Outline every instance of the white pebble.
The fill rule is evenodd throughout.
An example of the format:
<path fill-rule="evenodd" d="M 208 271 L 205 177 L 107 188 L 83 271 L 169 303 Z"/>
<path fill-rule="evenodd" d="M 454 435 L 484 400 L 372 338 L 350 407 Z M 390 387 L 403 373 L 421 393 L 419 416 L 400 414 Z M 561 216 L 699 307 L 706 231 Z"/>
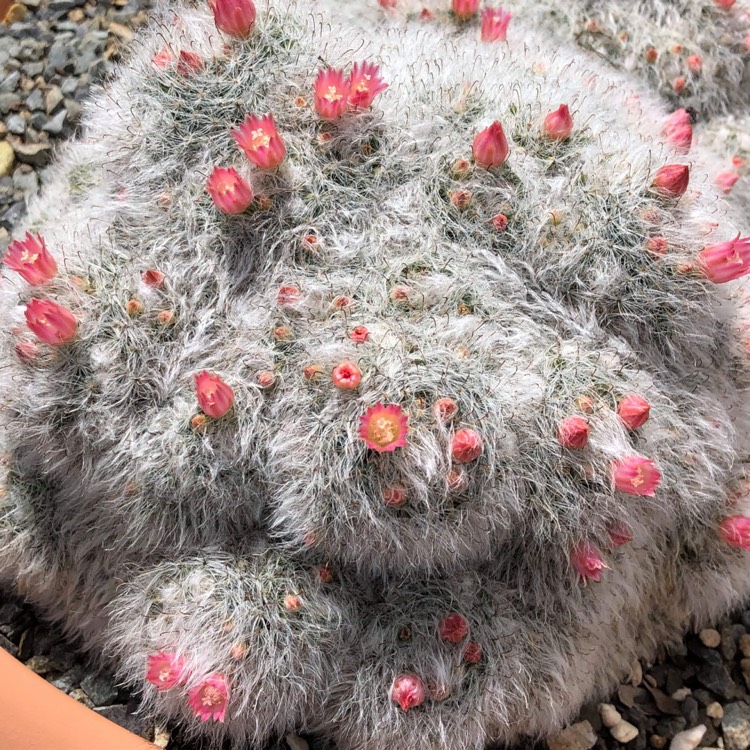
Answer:
<path fill-rule="evenodd" d="M 599 707 L 600 714 L 603 725 L 608 728 L 614 727 L 622 720 L 622 716 L 617 710 L 614 705 L 602 703 Z"/>
<path fill-rule="evenodd" d="M 713 702 L 706 707 L 706 713 L 708 717 L 716 719 L 722 719 L 724 714 L 724 710 L 720 703 L 717 702 Z"/>
<path fill-rule="evenodd" d="M 670 743 L 670 750 L 695 750 L 699 745 L 707 729 L 705 725 L 697 725 L 696 727 L 677 733 Z"/>
<path fill-rule="evenodd" d="M 619 742 L 624 744 L 631 741 L 637 737 L 639 733 L 638 728 L 623 719 L 619 723 L 610 729 L 611 735 Z"/>
<path fill-rule="evenodd" d="M 684 701 L 687 696 L 691 694 L 691 689 L 686 687 L 682 687 L 675 691 L 671 696 L 675 701 L 680 702 Z"/>
<path fill-rule="evenodd" d="M 715 629 L 708 628 L 700 631 L 699 638 L 704 645 L 710 648 L 717 648 L 721 642 L 721 634 Z"/>
<path fill-rule="evenodd" d="M 636 660 L 631 667 L 630 682 L 633 687 L 638 687 L 642 683 L 643 679 L 643 671 L 641 666 L 640 661 Z"/>
<path fill-rule="evenodd" d="M 297 735 L 293 734 L 288 734 L 285 738 L 290 750 L 309 750 L 309 746 L 307 741 Z"/>

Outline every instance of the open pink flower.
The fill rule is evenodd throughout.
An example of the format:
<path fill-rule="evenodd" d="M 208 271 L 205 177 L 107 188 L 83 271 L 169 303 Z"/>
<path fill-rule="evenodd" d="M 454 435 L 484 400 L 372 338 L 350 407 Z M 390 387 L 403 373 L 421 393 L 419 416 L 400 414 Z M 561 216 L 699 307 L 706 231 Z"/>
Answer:
<path fill-rule="evenodd" d="M 256 19 L 256 9 L 252 0 L 209 0 L 209 4 L 213 12 L 216 26 L 221 31 L 231 36 L 239 38 L 246 38 L 252 32 Z"/>
<path fill-rule="evenodd" d="M 721 523 L 719 527 L 720 534 L 725 541 L 732 546 L 741 548 L 750 551 L 750 518 L 740 514 L 727 517 Z"/>
<path fill-rule="evenodd" d="M 438 630 L 441 639 L 452 644 L 458 644 L 466 638 L 469 632 L 469 622 L 462 614 L 453 612 L 447 615 L 439 622 Z"/>
<path fill-rule="evenodd" d="M 278 132 L 272 114 L 267 114 L 261 117 L 254 115 L 247 115 L 244 122 L 235 130 L 231 131 L 236 142 L 250 161 L 260 169 L 269 170 L 275 169 L 284 160 L 286 153 L 286 148 L 283 140 Z"/>
<path fill-rule="evenodd" d="M 686 192 L 689 182 L 690 175 L 688 166 L 674 164 L 663 166 L 658 170 L 652 183 L 652 188 L 658 193 L 667 197 L 680 197 Z"/>
<path fill-rule="evenodd" d="M 25 311 L 25 317 L 29 329 L 43 341 L 48 344 L 55 346 L 66 344 L 73 340 L 77 333 L 78 323 L 72 312 L 63 306 L 49 300 L 32 299 L 27 305 Z"/>
<path fill-rule="evenodd" d="M 224 213 L 231 214 L 238 214 L 244 212 L 250 205 L 254 197 L 252 187 L 234 168 L 225 168 L 215 167 L 207 182 L 207 189 L 218 209 Z"/>
<path fill-rule="evenodd" d="M 451 454 L 454 459 L 462 463 L 467 463 L 473 461 L 479 457 L 483 451 L 483 442 L 481 437 L 478 432 L 470 428 L 461 428 L 454 435 L 451 442 Z"/>
<path fill-rule="evenodd" d="M 589 426 L 586 420 L 581 417 L 573 416 L 562 420 L 558 426 L 557 434 L 558 442 L 564 447 L 570 449 L 579 449 L 583 448 L 587 445 L 589 438 Z"/>
<path fill-rule="evenodd" d="M 315 82 L 315 94 L 314 99 L 316 112 L 322 119 L 332 121 L 338 119 L 345 112 L 348 105 L 350 83 L 342 70 L 330 68 L 320 71 Z"/>
<path fill-rule="evenodd" d="M 333 384 L 338 388 L 344 390 L 355 390 L 359 385 L 362 377 L 360 368 L 354 362 L 348 361 L 344 361 L 334 368 L 332 375 Z"/>
<path fill-rule="evenodd" d="M 232 408 L 234 401 L 234 390 L 217 375 L 202 371 L 194 376 L 196 393 L 201 411 L 210 417 L 219 418 L 225 415 Z"/>
<path fill-rule="evenodd" d="M 719 243 L 705 247 L 697 257 L 698 263 L 706 277 L 714 283 L 719 284 L 734 280 L 750 273 L 750 238 L 741 238 L 739 236 L 733 240 Z"/>
<path fill-rule="evenodd" d="M 368 408 L 365 414 L 360 417 L 361 424 L 359 432 L 360 437 L 364 439 L 368 448 L 381 452 L 388 452 L 407 445 L 408 417 L 399 405 L 391 404 L 385 405 L 380 403 L 375 406 Z"/>
<path fill-rule="evenodd" d="M 418 706 L 424 702 L 426 695 L 425 687 L 421 679 L 415 675 L 407 674 L 397 676 L 391 688 L 391 700 L 397 703 L 405 711 Z"/>
<path fill-rule="evenodd" d="M 735 171 L 723 171 L 717 175 L 714 181 L 717 187 L 725 194 L 729 194 L 732 190 L 735 184 L 740 178 L 741 175 Z"/>
<path fill-rule="evenodd" d="M 362 62 L 353 65 L 349 86 L 348 101 L 349 108 L 364 109 L 370 107 L 375 97 L 387 89 L 388 85 L 380 77 L 380 66 L 370 63 Z"/>
<path fill-rule="evenodd" d="M 227 706 L 229 699 L 229 688 L 226 678 L 220 674 L 214 674 L 204 679 L 200 684 L 188 692 L 188 703 L 200 719 L 205 722 L 211 719 L 223 723 L 225 719 Z"/>
<path fill-rule="evenodd" d="M 637 455 L 633 455 L 618 460 L 613 464 L 612 471 L 613 480 L 617 490 L 627 494 L 647 496 L 653 496 L 661 480 L 661 474 L 652 460 Z"/>
<path fill-rule="evenodd" d="M 586 542 L 581 542 L 570 551 L 570 561 L 576 571 L 585 585 L 586 585 L 589 579 L 599 582 L 603 570 L 608 567 L 605 563 L 598 549 L 592 545 Z"/>
<path fill-rule="evenodd" d="M 496 8 L 487 8 L 481 12 L 481 42 L 507 41 L 507 30 L 512 17 L 511 11 L 506 12 L 500 7 Z"/>
<path fill-rule="evenodd" d="M 629 429 L 634 430 L 639 428 L 649 419 L 650 411 L 650 404 L 644 398 L 639 395 L 632 394 L 624 397 L 619 403 L 617 408 L 617 412 L 621 420 Z"/>
<path fill-rule="evenodd" d="M 147 657 L 147 670 L 146 677 L 147 681 L 154 685 L 158 690 L 162 691 L 170 689 L 176 685 L 184 683 L 186 676 L 184 659 L 176 654 L 171 652 L 159 651 Z"/>
<path fill-rule="evenodd" d="M 675 149 L 679 153 L 685 154 L 689 152 L 692 141 L 692 126 L 690 116 L 686 109 L 680 108 L 667 117 L 663 123 L 661 131 L 668 141 Z"/>
<path fill-rule="evenodd" d="M 38 233 L 35 237 L 27 231 L 24 239 L 11 242 L 1 260 L 11 269 L 18 272 L 26 282 L 34 286 L 40 285 L 54 278 L 57 273 L 57 264 L 48 251 L 44 240 Z"/>
<path fill-rule="evenodd" d="M 452 0 L 452 11 L 458 19 L 464 21 L 469 19 L 477 13 L 480 5 L 480 0 Z"/>
<path fill-rule="evenodd" d="M 545 136 L 552 140 L 567 140 L 571 134 L 573 127 L 573 120 L 567 105 L 561 104 L 558 109 L 552 112 L 545 117 L 543 129 Z"/>
<path fill-rule="evenodd" d="M 472 149 L 474 158 L 477 164 L 487 169 L 501 165 L 507 160 L 509 152 L 509 147 L 501 124 L 497 120 L 487 128 L 479 133 L 474 139 Z"/>

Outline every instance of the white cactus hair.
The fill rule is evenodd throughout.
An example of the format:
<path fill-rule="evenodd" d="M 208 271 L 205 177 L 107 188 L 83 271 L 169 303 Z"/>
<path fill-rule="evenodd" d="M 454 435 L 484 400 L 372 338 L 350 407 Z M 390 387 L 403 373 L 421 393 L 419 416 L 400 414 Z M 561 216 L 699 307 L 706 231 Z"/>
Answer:
<path fill-rule="evenodd" d="M 475 23 L 457 27 L 446 14 L 428 24 L 354 3 L 263 0 L 254 33 L 243 42 L 222 38 L 207 7 L 163 2 L 128 60 L 88 105 L 81 139 L 65 147 L 24 228 L 41 232 L 59 264 L 60 276 L 40 291 L 7 274 L 3 287 L 3 493 L 0 497 L 0 576 L 63 625 L 144 698 L 144 712 L 170 719 L 218 747 L 225 737 L 257 747 L 288 730 L 314 731 L 343 749 L 432 748 L 467 750 L 554 732 L 588 699 L 603 695 L 633 662 L 730 608 L 750 592 L 745 553 L 726 544 L 716 530 L 724 517 L 742 509 L 748 437 L 747 362 L 734 330 L 745 318 L 740 285 L 718 290 L 690 265 L 704 246 L 745 232 L 714 186 L 710 152 L 679 156 L 660 138 L 659 123 L 668 110 L 634 78 L 527 29 L 506 44 L 482 44 Z M 309 103 L 316 72 L 365 59 L 376 61 L 389 88 L 370 109 L 322 124 Z M 81 323 L 76 341 L 21 362 L 13 347 L 27 338 L 22 306 L 34 294 L 54 299 L 74 310 Z M 287 160 L 276 173 L 251 168 L 229 134 L 246 114 L 272 112 L 287 147 Z M 376 403 L 398 403 L 409 416 L 408 446 L 378 455 L 358 435 L 361 415 Z M 268 201 L 234 217 L 219 213 L 205 189 L 212 167 L 234 165 Z M 234 410 L 196 431 L 194 375 L 203 369 L 219 374 L 235 391 Z M 227 676 L 231 696 L 225 723 L 199 721 L 186 702 L 185 691 L 210 672 Z M 633 453 L 653 459 L 664 477 L 653 498 L 615 491 L 612 463 Z M 456 160 L 470 160 L 473 136 L 499 119 L 511 144 L 507 166 L 455 173 Z M 145 681 L 147 657 L 161 650 L 173 650 L 189 664 L 189 685 L 158 692 Z M 466 486 L 450 489 L 451 438 L 463 426 L 482 435 L 483 455 L 464 466 Z M 483 659 L 467 666 L 462 648 L 441 642 L 437 622 L 452 610 L 465 614 Z M 568 557 L 583 541 L 599 548 L 609 568 L 598 583 L 581 586 Z M 690 165 L 690 189 L 680 200 L 661 198 L 649 186 L 664 164 Z M 429 692 L 425 704 L 404 712 L 390 697 L 391 685 L 400 673 L 419 674 Z M 163 47 L 199 53 L 205 68 L 189 77 L 151 62 Z M 556 439 L 560 420 L 578 414 L 589 420 L 590 444 L 582 450 L 565 450 Z M 621 397 L 636 393 L 651 403 L 651 419 L 636 432 L 626 429 L 616 411 Z M 576 124 L 570 140 L 553 144 L 542 135 L 543 118 L 564 102 Z M 344 393 L 331 383 L 331 369 L 350 359 L 363 371 L 359 388 Z M 441 396 L 454 399 L 459 410 L 448 424 L 436 420 L 432 406 Z M 409 498 L 402 508 L 386 507 L 382 493 L 398 482 Z M 633 542 L 616 548 L 609 533 L 614 524 L 628 528 Z M 280 306 L 276 291 L 286 284 L 300 289 L 297 301 Z M 148 268 L 165 273 L 164 287 L 152 289 L 141 278 Z M 472 204 L 461 212 L 449 199 L 457 189 L 471 193 Z M 358 324 L 369 328 L 369 341 L 356 344 L 348 335 Z M 255 376 L 269 369 L 277 378 L 272 388 L 261 388 Z M 664 256 L 646 249 L 652 237 L 665 238 Z M 286 594 L 300 596 L 300 611 L 284 609 Z M 301 241 L 312 231 L 320 239 L 313 253 Z M 302 377 L 310 364 L 322 369 L 320 380 Z M 501 211 L 509 221 L 503 233 L 491 221 Z M 143 306 L 138 315 L 125 311 L 131 298 Z"/>

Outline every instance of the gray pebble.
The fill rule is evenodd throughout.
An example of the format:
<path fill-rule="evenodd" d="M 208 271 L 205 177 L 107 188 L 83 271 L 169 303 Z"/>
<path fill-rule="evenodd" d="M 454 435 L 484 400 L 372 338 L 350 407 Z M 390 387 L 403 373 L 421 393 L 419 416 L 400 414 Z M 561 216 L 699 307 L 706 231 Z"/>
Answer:
<path fill-rule="evenodd" d="M 67 77 L 61 82 L 60 87 L 62 94 L 66 97 L 74 95 L 79 87 L 79 78 L 72 76 Z"/>
<path fill-rule="evenodd" d="M 82 671 L 80 667 L 74 667 L 50 682 L 57 688 L 67 693 L 79 686 L 82 675 Z"/>
<path fill-rule="evenodd" d="M 81 682 L 81 687 L 88 696 L 95 706 L 107 706 L 112 704 L 117 698 L 118 694 L 118 690 L 111 676 L 90 674 L 85 677 Z"/>
<path fill-rule="evenodd" d="M 17 647 L 7 638 L 4 635 L 0 634 L 0 648 L 1 648 L 8 652 L 11 656 L 16 657 L 18 653 Z"/>
<path fill-rule="evenodd" d="M 61 109 L 54 117 L 49 120 L 47 124 L 42 127 L 44 131 L 54 135 L 59 135 L 62 131 L 64 122 L 68 112 L 64 109 Z"/>
<path fill-rule="evenodd" d="M 44 70 L 44 64 L 41 62 L 30 62 L 24 64 L 22 68 L 23 72 L 30 78 L 35 78 L 43 74 Z"/>
<path fill-rule="evenodd" d="M 709 663 L 704 663 L 697 666 L 696 674 L 698 681 L 705 687 L 718 696 L 725 699 L 730 700 L 737 696 L 738 687 L 734 682 L 724 666 L 719 666 Z"/>
<path fill-rule="evenodd" d="M 26 144 L 14 144 L 14 150 L 19 161 L 40 167 L 46 165 L 50 157 L 51 145 L 48 143 L 28 143 Z"/>
<path fill-rule="evenodd" d="M 47 91 L 45 95 L 45 108 L 48 115 L 51 115 L 63 101 L 64 98 L 61 89 L 57 86 L 51 86 Z"/>
<path fill-rule="evenodd" d="M 25 106 L 32 111 L 38 111 L 45 108 L 43 93 L 36 87 L 27 97 L 25 101 Z"/>
<path fill-rule="evenodd" d="M 744 701 L 724 705 L 724 715 L 721 721 L 724 742 L 726 750 L 746 750 L 750 745 L 750 708 Z"/>
<path fill-rule="evenodd" d="M 4 93 L 0 95 L 0 113 L 5 114 L 20 106 L 21 102 L 21 98 L 18 94 L 12 93 Z"/>
<path fill-rule="evenodd" d="M 10 132 L 17 135 L 23 135 L 26 129 L 27 123 L 26 119 L 19 114 L 15 114 L 7 117 L 6 122 L 7 127 Z"/>
<path fill-rule="evenodd" d="M 26 205 L 24 201 L 19 201 L 12 204 L 0 217 L 0 223 L 8 229 L 11 230 L 24 214 L 26 209 Z"/>
<path fill-rule="evenodd" d="M 0 94 L 9 93 L 13 93 L 16 89 L 20 80 L 21 76 L 20 72 L 14 71 L 3 78 L 0 82 Z"/>
<path fill-rule="evenodd" d="M 153 722 L 148 721 L 145 717 L 134 714 L 127 705 L 112 705 L 94 709 L 97 713 L 133 733 L 145 739 L 150 740 L 153 734 Z"/>
<path fill-rule="evenodd" d="M 71 60 L 71 55 L 73 52 L 73 42 L 63 39 L 58 39 L 51 46 L 48 54 L 47 67 L 47 77 L 51 77 L 56 71 L 72 72 L 74 64 Z"/>
<path fill-rule="evenodd" d="M 13 184 L 15 189 L 19 190 L 23 193 L 24 197 L 29 198 L 37 192 L 39 187 L 39 180 L 35 170 L 25 171 L 21 169 L 17 169 L 13 176 Z"/>

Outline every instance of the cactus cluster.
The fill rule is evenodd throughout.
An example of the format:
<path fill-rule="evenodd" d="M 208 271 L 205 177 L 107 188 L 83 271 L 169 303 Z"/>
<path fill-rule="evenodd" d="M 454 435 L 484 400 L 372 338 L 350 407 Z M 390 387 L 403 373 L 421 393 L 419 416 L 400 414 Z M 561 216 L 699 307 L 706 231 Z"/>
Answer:
<path fill-rule="evenodd" d="M 750 271 L 750 244 L 713 181 L 714 164 L 676 144 L 662 103 L 632 79 L 528 30 L 514 37 L 499 10 L 479 21 L 473 0 L 405 20 L 396 9 L 295 0 L 214 0 L 213 8 L 164 2 L 119 73 L 89 103 L 82 137 L 61 153 L 44 193 L 6 255 L 2 297 L 3 405 L 0 576 L 63 623 L 143 697 L 145 711 L 181 722 L 188 733 L 257 746 L 292 729 L 321 733 L 342 748 L 443 747 L 460 750 L 552 732 L 586 700 L 609 689 L 635 659 L 726 610 L 750 591 L 745 491 L 747 353 L 738 332 L 744 318 L 742 277 Z"/>

